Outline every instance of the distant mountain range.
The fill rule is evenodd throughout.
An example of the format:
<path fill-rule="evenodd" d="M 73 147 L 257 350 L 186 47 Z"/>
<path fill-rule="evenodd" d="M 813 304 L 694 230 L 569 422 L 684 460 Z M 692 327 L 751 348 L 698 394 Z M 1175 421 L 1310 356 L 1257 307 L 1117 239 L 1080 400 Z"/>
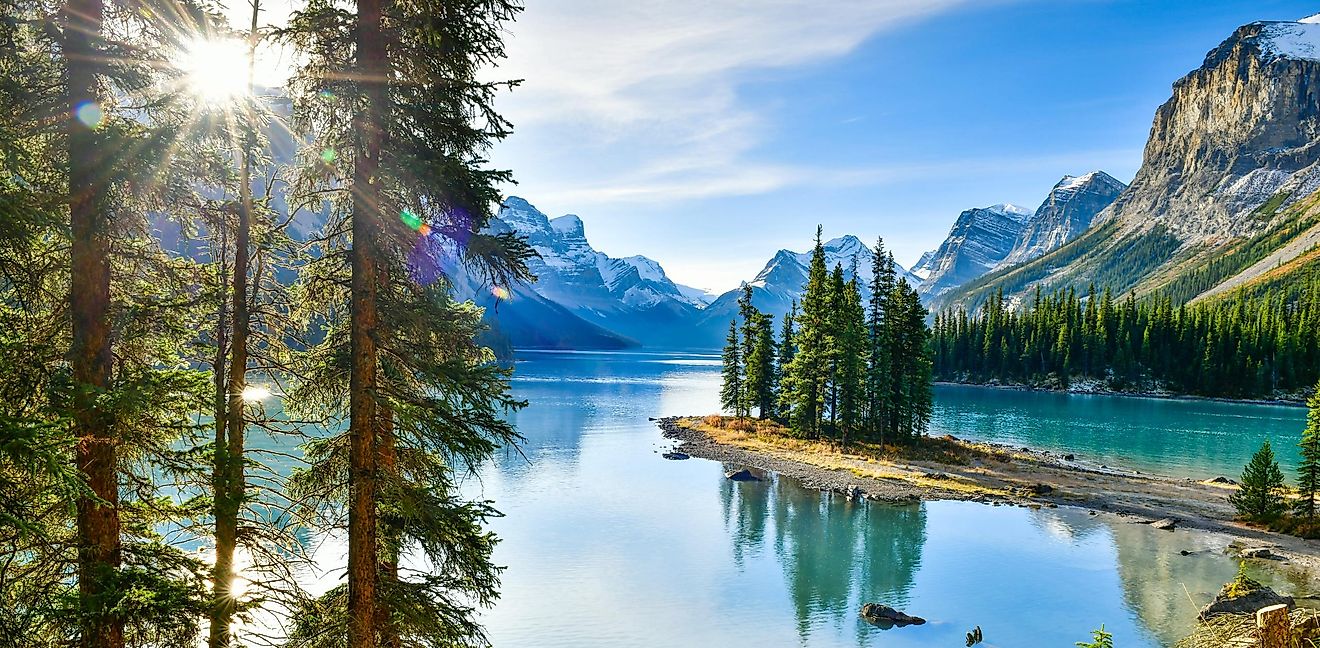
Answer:
<path fill-rule="evenodd" d="M 1034 211 L 1005 203 L 960 212 L 943 242 L 900 275 L 917 287 L 931 309 L 976 308 L 997 290 L 1016 303 L 1034 289 L 1085 288 L 1091 283 L 1120 292 L 1167 295 L 1179 303 L 1209 298 L 1235 289 L 1278 282 L 1320 268 L 1320 16 L 1296 22 L 1258 22 L 1241 27 L 1207 55 L 1202 66 L 1174 84 L 1172 97 L 1157 110 L 1141 168 L 1129 187 L 1103 171 L 1061 177 Z M 644 257 L 612 258 L 590 247 L 580 219 L 573 215 L 550 219 L 520 198 L 509 198 L 492 227 L 523 233 L 542 255 L 532 268 L 540 278 L 534 285 L 515 287 L 511 298 L 492 310 L 491 320 L 514 347 L 611 348 L 636 344 L 674 348 L 718 348 L 729 321 L 736 316 L 739 289 L 714 297 L 671 281 L 658 262 Z M 802 294 L 809 254 L 780 249 L 750 281 L 755 306 L 780 318 Z M 844 236 L 826 242 L 827 263 L 870 279 L 871 249 L 855 236 Z"/>

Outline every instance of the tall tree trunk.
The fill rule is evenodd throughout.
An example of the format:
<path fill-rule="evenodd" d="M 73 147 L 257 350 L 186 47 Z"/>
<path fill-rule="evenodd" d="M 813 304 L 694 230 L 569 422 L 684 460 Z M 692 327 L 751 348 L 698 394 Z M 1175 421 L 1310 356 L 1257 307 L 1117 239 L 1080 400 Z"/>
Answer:
<path fill-rule="evenodd" d="M 66 8 L 65 48 L 68 68 L 69 130 L 68 135 L 71 242 L 71 273 L 70 300 L 72 324 L 71 365 L 75 388 L 74 425 L 79 441 L 76 448 L 76 465 L 86 476 L 92 496 L 79 498 L 77 506 L 79 596 L 83 614 L 81 618 L 81 645 L 87 648 L 121 648 L 124 643 L 124 621 L 112 614 L 114 580 L 121 558 L 117 456 L 110 413 L 99 410 L 97 394 L 110 386 L 111 367 L 110 288 L 110 235 L 107 215 L 103 212 L 106 193 L 104 161 L 93 130 L 97 123 L 88 124 L 77 118 L 94 113 L 87 106 L 99 106 L 99 58 L 94 41 L 100 37 L 103 17 L 103 0 L 71 0 Z"/>
<path fill-rule="evenodd" d="M 219 620 L 219 608 L 225 604 L 232 576 L 232 551 L 223 551 L 222 547 L 233 544 L 232 535 L 226 535 L 227 528 L 222 522 L 226 517 L 228 489 L 226 485 L 228 470 L 227 398 L 228 316 L 229 285 L 227 224 L 223 214 L 217 225 L 220 229 L 217 253 L 219 258 L 218 285 L 220 292 L 215 336 L 216 340 L 215 358 L 213 362 L 214 402 L 214 441 L 212 475 L 213 504 L 212 511 L 215 522 L 215 550 L 212 574 L 213 580 L 213 595 L 208 642 L 208 648 L 218 648 L 225 645 L 227 630 Z"/>
<path fill-rule="evenodd" d="M 400 481 L 392 408 L 387 402 L 381 401 L 378 405 L 380 424 L 379 440 L 380 474 L 395 485 Z M 381 532 L 386 536 L 384 546 L 381 551 L 378 568 L 379 576 L 382 582 L 391 584 L 397 582 L 399 577 L 398 560 L 399 541 L 398 530 L 385 525 Z M 377 608 L 376 631 L 382 648 L 402 648 L 401 638 L 387 606 L 382 605 Z M 388 286 L 388 270 L 381 269 L 381 286 Z"/>
<path fill-rule="evenodd" d="M 358 80 L 366 101 L 358 122 L 353 184 L 351 309 L 350 430 L 350 483 L 348 576 L 349 648 L 375 648 L 377 643 L 374 628 L 377 621 L 378 544 L 377 537 L 377 421 L 376 400 L 378 365 L 376 345 L 379 250 L 376 243 L 380 228 L 382 194 L 378 184 L 379 161 L 383 146 L 386 75 L 386 58 L 382 26 L 382 0 L 357 0 L 356 51 Z"/>
<path fill-rule="evenodd" d="M 234 564 L 240 514 L 245 496 L 244 454 L 245 450 L 245 420 L 243 394 L 245 390 L 251 322 L 249 290 L 249 269 L 251 254 L 251 226 L 253 218 L 252 161 L 256 144 L 253 107 L 248 103 L 243 113 L 243 132 L 239 179 L 239 210 L 235 236 L 232 287 L 233 309 L 225 414 L 227 433 L 226 452 L 217 458 L 217 467 L 223 459 L 223 475 L 217 483 L 215 571 L 213 589 L 214 597 L 210 621 L 209 648 L 222 648 L 231 644 L 232 621 L 238 602 L 233 594 Z M 252 9 L 249 39 L 247 86 L 249 95 L 254 91 L 255 53 L 258 41 L 259 0 L 250 0 Z M 247 96 L 246 101 L 253 102 L 255 98 Z"/>

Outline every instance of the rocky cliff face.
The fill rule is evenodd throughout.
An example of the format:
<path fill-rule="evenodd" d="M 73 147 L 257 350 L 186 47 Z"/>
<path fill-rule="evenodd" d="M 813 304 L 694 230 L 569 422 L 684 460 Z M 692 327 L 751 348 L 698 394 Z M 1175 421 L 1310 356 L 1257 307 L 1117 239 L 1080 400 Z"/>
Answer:
<path fill-rule="evenodd" d="M 1101 170 L 1080 176 L 1066 176 L 1053 187 L 1047 197 L 1027 221 L 1012 249 L 1001 263 L 1001 267 L 1026 262 L 1056 249 L 1073 239 L 1090 226 L 1095 216 L 1114 201 L 1127 186 Z"/>
<path fill-rule="evenodd" d="M 1174 84 L 1172 97 L 1157 110 L 1141 168 L 1129 188 L 1103 217 L 1117 221 L 1121 232 L 1145 229 L 1158 222 L 1185 243 L 1250 233 L 1263 224 L 1250 213 L 1282 191 L 1288 195 L 1276 207 L 1320 189 L 1320 36 L 1320 24 L 1296 22 L 1258 22 L 1243 26 L 1208 54 L 1202 66 Z"/>
<path fill-rule="evenodd" d="M 1018 206 L 1001 204 L 989 207 L 968 209 L 960 214 L 943 243 L 931 256 L 923 257 L 924 263 L 913 271 L 926 277 L 920 287 L 920 292 L 927 297 L 941 295 L 970 280 L 980 277 L 1000 264 L 1013 248 L 1032 212 Z"/>
<path fill-rule="evenodd" d="M 1157 110 L 1140 168 L 1129 187 L 1094 219 L 1092 227 L 1072 241 L 1027 263 L 1005 268 L 943 296 L 933 306 L 978 306 L 989 293 L 1002 288 L 1006 294 L 1020 296 L 1039 286 L 1050 289 L 1094 283 L 1141 294 L 1176 289 L 1180 299 L 1188 298 L 1189 274 L 1234 250 L 1245 250 L 1230 263 L 1216 264 L 1213 277 L 1199 276 L 1196 285 L 1223 282 L 1262 258 L 1277 241 L 1263 240 L 1297 217 L 1301 202 L 1320 189 L 1320 25 L 1314 17 L 1300 22 L 1259 22 L 1245 25 L 1208 53 L 1202 66 L 1174 83 L 1171 98 Z M 1279 234 L 1285 244 L 1293 239 Z"/>

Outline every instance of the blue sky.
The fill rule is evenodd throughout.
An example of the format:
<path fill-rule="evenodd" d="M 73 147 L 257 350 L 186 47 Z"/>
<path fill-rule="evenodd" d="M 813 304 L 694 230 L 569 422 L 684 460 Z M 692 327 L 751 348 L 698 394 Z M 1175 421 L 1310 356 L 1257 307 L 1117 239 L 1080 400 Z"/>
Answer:
<path fill-rule="evenodd" d="M 1106 1 L 1041 2 L 704 0 L 532 0 L 508 36 L 510 58 L 498 73 L 527 80 L 522 88 L 500 98 L 500 107 L 515 122 L 515 135 L 493 151 L 494 164 L 513 169 L 520 185 L 508 188 L 551 215 L 581 215 L 593 246 L 615 256 L 642 254 L 660 261 L 676 281 L 722 292 L 753 276 L 777 248 L 806 249 L 817 222 L 829 237 L 850 233 L 870 241 L 882 235 L 904 265 L 939 243 L 960 210 L 1007 201 L 1034 208 L 1060 176 L 1102 169 L 1127 182 L 1137 170 L 1155 109 L 1169 97 L 1171 83 L 1191 70 L 1237 26 L 1256 20 L 1294 20 L 1320 11 L 1320 2 Z"/>

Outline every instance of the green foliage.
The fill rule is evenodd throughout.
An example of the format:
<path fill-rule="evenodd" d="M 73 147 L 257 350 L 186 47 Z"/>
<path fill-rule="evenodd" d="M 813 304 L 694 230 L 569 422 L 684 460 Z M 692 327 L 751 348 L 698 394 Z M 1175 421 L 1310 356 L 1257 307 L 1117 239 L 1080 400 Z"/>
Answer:
<path fill-rule="evenodd" d="M 1104 630 L 1104 625 L 1102 624 L 1099 629 L 1092 631 L 1092 642 L 1076 642 L 1076 646 L 1080 648 L 1113 648 L 1113 635 Z"/>
<path fill-rule="evenodd" d="M 1283 492 L 1284 488 L 1284 477 L 1268 440 L 1267 439 L 1252 457 L 1242 473 L 1239 490 L 1230 496 L 1229 500 L 1242 518 L 1253 521 L 1267 522 L 1280 516 L 1286 509 Z"/>
<path fill-rule="evenodd" d="M 722 383 L 720 395 L 721 407 L 733 412 L 736 417 L 744 417 L 744 384 L 745 368 L 742 356 L 743 348 L 740 342 L 736 323 L 731 321 L 722 356 Z"/>
<path fill-rule="evenodd" d="M 860 440 L 876 442 L 914 440 L 926 432 L 931 409 L 931 360 L 925 310 L 915 290 L 903 280 L 896 281 L 892 257 L 884 252 L 882 242 L 877 248 L 869 312 L 854 267 L 852 279 L 845 281 L 841 265 L 827 273 L 819 227 L 800 313 L 795 304 L 784 320 L 778 346 L 774 343 L 770 318 L 751 308 L 749 292 L 741 302 L 745 322 L 741 339 L 733 322 L 726 342 L 721 399 L 723 406 L 743 416 L 756 406 L 764 419 L 771 410 L 797 437 L 828 438 L 844 444 Z M 744 394 L 741 409 L 732 404 L 738 393 Z M 763 374 L 776 378 L 763 382 Z"/>
<path fill-rule="evenodd" d="M 1098 295 L 1093 286 L 1084 297 L 1070 289 L 1046 295 L 1039 288 L 1024 309 L 1009 309 L 1001 294 L 993 296 L 975 317 L 963 311 L 940 313 L 935 320 L 935 375 L 941 380 L 962 381 L 996 380 L 1060 387 L 1080 378 L 1102 381 L 1115 390 L 1165 388 L 1182 393 L 1232 397 L 1271 397 L 1311 387 L 1320 377 L 1320 280 L 1258 295 L 1240 292 L 1226 299 L 1179 307 L 1163 296 L 1139 301 L 1132 293 L 1118 303 L 1107 289 Z"/>
<path fill-rule="evenodd" d="M 1320 491 L 1320 383 L 1308 401 L 1307 423 L 1299 444 L 1301 451 L 1301 462 L 1298 467 L 1298 498 L 1294 507 L 1295 514 L 1310 521 L 1315 518 L 1317 503 L 1317 495 Z"/>

